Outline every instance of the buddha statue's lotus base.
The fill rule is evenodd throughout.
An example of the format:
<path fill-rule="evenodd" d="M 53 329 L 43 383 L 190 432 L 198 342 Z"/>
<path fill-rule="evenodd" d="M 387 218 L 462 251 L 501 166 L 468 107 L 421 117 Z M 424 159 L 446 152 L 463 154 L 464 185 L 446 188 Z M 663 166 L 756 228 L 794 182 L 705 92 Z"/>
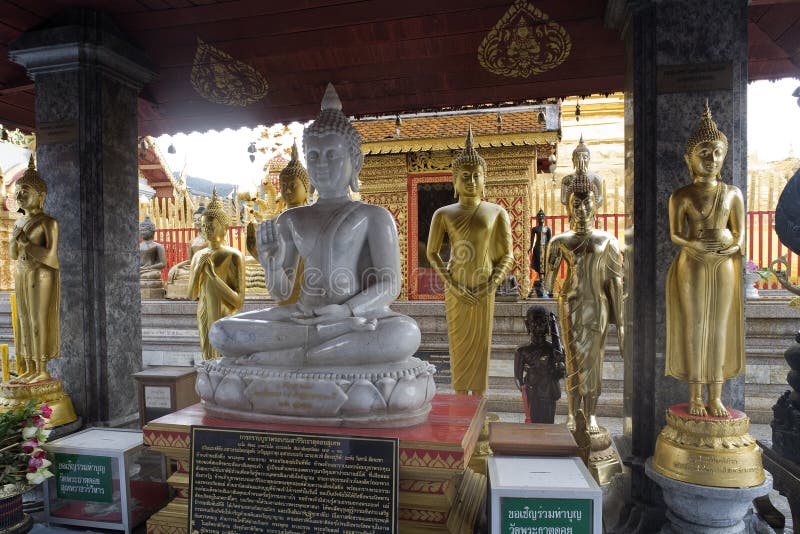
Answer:
<path fill-rule="evenodd" d="M 655 471 L 674 480 L 698 485 L 731 488 L 757 487 L 765 481 L 765 475 L 761 458 L 761 450 L 749 432 L 749 419 L 743 412 L 729 408 L 730 418 L 690 415 L 687 403 L 671 406 L 666 412 L 666 425 L 657 438 L 652 465 Z"/>
<path fill-rule="evenodd" d="M 411 426 L 425 421 L 435 394 L 434 366 L 413 357 L 402 363 L 367 366 L 353 366 L 333 369 L 329 367 L 305 367 L 299 368 L 254 366 L 227 364 L 222 360 L 207 361 L 198 366 L 197 390 L 208 412 L 217 417 L 235 416 L 238 420 L 299 425 L 385 428 Z"/>
<path fill-rule="evenodd" d="M 40 405 L 45 403 L 52 409 L 52 414 L 45 428 L 52 428 L 75 422 L 77 418 L 71 399 L 63 390 L 61 379 L 51 378 L 47 380 L 30 384 L 16 384 L 8 382 L 0 383 L 0 414 L 14 409 L 24 407 L 32 398 Z"/>

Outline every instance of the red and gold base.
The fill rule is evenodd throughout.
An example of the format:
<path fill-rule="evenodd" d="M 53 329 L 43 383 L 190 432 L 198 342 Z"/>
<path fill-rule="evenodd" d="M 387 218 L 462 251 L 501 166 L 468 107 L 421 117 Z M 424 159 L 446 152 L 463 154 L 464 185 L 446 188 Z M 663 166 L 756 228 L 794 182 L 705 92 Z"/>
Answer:
<path fill-rule="evenodd" d="M 664 476 L 683 482 L 700 485 L 732 488 L 757 486 L 765 481 L 765 476 L 761 458 L 761 451 L 755 440 L 749 433 L 749 419 L 743 412 L 729 408 L 730 418 L 690 415 L 687 403 L 671 406 L 666 413 L 666 425 L 657 438 L 653 462 L 654 469 Z"/>
<path fill-rule="evenodd" d="M 32 398 L 40 405 L 46 403 L 52 409 L 52 415 L 47 423 L 46 428 L 51 428 L 71 423 L 78 420 L 70 397 L 63 391 L 61 379 L 51 378 L 47 380 L 30 384 L 17 384 L 9 382 L 0 382 L 0 413 L 8 412 L 16 408 L 24 407 Z"/>
<path fill-rule="evenodd" d="M 475 396 L 437 395 L 432 402 L 432 408 L 427 422 L 412 427 L 396 429 L 357 429 L 314 427 L 311 431 L 318 433 L 400 438 L 399 521 L 400 532 L 414 534 L 436 533 L 473 533 L 478 515 L 485 505 L 486 477 L 473 471 L 469 466 L 486 414 L 484 398 Z M 200 425 L 224 428 L 251 428 L 301 432 L 310 430 L 306 428 L 216 419 L 207 416 L 202 405 L 197 404 L 148 423 L 144 429 L 144 443 L 165 454 L 173 471 L 167 481 L 176 492 L 176 498 L 147 521 L 147 534 L 188 534 L 189 465 L 191 426 Z"/>

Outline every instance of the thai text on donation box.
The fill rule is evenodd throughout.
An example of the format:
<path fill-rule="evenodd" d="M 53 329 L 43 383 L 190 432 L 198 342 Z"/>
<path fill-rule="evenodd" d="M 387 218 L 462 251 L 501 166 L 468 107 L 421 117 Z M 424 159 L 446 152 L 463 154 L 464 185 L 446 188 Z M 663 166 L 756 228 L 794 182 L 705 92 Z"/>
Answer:
<path fill-rule="evenodd" d="M 490 521 L 492 534 L 602 534 L 602 491 L 578 457 L 522 457 L 508 456 L 504 457 L 492 457 L 488 458 L 490 490 Z"/>
<path fill-rule="evenodd" d="M 45 482 L 45 513 L 47 522 L 119 530 L 130 533 L 133 528 L 163 506 L 168 498 L 168 488 L 165 482 L 165 471 L 163 455 L 144 449 L 141 431 L 104 428 L 92 428 L 50 442 L 44 445 L 53 464 L 51 471 L 56 475 Z"/>

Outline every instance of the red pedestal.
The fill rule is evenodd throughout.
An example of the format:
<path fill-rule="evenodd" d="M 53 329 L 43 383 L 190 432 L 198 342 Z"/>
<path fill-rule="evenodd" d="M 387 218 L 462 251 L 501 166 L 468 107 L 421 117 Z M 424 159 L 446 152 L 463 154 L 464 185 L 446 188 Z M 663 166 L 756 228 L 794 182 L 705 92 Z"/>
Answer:
<path fill-rule="evenodd" d="M 351 436 L 366 436 L 399 438 L 400 487 L 399 502 L 400 531 L 404 533 L 421 532 L 458 532 L 474 520 L 485 499 L 485 478 L 467 469 L 485 418 L 485 399 L 476 396 L 438 395 L 433 399 L 430 415 L 425 423 L 411 427 L 394 429 L 311 427 L 254 423 L 209 417 L 200 403 L 152 421 L 144 427 L 144 444 L 165 453 L 174 469 L 168 481 L 177 492 L 177 497 L 161 511 L 150 518 L 147 530 L 149 534 L 182 534 L 187 532 L 190 440 L 191 426 L 199 425 L 223 428 L 242 428 L 294 432 L 307 432 Z"/>

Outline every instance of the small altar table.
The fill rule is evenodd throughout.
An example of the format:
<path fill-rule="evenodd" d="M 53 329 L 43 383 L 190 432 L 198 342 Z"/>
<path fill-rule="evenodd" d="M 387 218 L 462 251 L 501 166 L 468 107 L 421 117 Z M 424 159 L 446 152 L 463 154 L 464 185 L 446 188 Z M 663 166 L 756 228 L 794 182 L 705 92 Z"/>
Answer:
<path fill-rule="evenodd" d="M 196 404 L 150 422 L 144 428 L 144 443 L 167 456 L 170 473 L 168 483 L 176 492 L 176 497 L 147 521 L 147 534 L 188 534 L 189 459 L 191 451 L 191 427 L 197 425 L 225 428 L 244 428 L 277 431 L 322 433 L 349 436 L 390 437 L 399 439 L 399 528 L 402 533 L 422 534 L 440 532 L 472 534 L 478 516 L 484 509 L 486 494 L 486 477 L 471 470 L 468 466 L 484 422 L 486 411 L 485 399 L 481 397 L 439 394 L 432 400 L 432 409 L 426 422 L 412 427 L 392 429 L 349 428 L 263 424 L 208 417 L 202 404 Z"/>

